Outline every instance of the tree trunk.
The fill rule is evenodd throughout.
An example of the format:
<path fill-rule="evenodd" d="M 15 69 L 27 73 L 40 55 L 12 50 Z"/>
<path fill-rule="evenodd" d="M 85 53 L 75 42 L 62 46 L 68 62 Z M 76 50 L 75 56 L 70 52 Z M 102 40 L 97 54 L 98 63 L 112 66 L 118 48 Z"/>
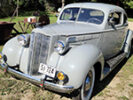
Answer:
<path fill-rule="evenodd" d="M 18 12 L 19 6 L 19 0 L 17 0 L 17 10 L 16 14 L 17 18 L 18 16 L 19 10 Z"/>
<path fill-rule="evenodd" d="M 62 0 L 62 8 L 64 8 L 65 4 L 65 0 Z"/>

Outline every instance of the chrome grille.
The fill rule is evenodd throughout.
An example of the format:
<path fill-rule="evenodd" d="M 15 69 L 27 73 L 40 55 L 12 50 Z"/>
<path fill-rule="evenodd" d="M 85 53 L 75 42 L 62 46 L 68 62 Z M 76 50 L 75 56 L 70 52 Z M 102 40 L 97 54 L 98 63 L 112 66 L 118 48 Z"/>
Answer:
<path fill-rule="evenodd" d="M 29 55 L 30 53 L 29 58 L 29 67 L 28 71 L 30 75 L 35 75 L 39 74 L 38 71 L 38 70 L 40 63 L 42 63 L 46 64 L 46 62 L 48 55 L 50 41 L 50 37 L 48 36 L 43 35 L 43 34 L 38 33 L 34 33 L 31 35 L 30 46 L 29 53 L 30 51 Z"/>

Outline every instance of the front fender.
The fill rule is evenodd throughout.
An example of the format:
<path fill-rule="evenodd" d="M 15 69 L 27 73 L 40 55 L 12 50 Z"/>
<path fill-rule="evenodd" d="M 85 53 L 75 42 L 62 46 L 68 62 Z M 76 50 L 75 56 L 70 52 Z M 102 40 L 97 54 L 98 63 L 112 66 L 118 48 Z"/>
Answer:
<path fill-rule="evenodd" d="M 8 61 L 6 61 L 9 66 L 15 66 L 19 64 L 19 59 L 20 61 L 21 54 L 23 50 L 23 49 L 22 45 L 19 44 L 17 40 L 17 37 L 15 37 L 13 38 L 8 41 L 7 42 L 4 46 L 2 52 L 5 56 L 6 54 L 7 60 Z"/>
<path fill-rule="evenodd" d="M 69 82 L 66 84 L 69 85 L 74 86 L 74 88 L 79 88 L 82 84 L 91 66 L 92 67 L 100 58 L 101 60 L 101 56 L 103 56 L 100 50 L 95 46 L 90 44 L 85 44 L 87 45 L 84 45 L 72 48 L 66 55 L 60 57 L 59 62 L 57 66 L 57 69 L 64 72 L 64 73 L 68 75 L 69 79 Z"/>

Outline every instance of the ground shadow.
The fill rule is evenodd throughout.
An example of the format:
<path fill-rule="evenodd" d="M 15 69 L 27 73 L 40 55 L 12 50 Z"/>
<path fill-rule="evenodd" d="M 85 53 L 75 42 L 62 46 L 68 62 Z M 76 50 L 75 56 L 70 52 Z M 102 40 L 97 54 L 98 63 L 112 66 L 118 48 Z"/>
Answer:
<path fill-rule="evenodd" d="M 109 84 L 113 79 L 116 75 L 121 69 L 125 64 L 127 61 L 127 59 L 125 59 L 118 65 L 117 65 L 115 69 L 103 80 L 98 83 L 94 89 L 92 97 L 95 96 L 105 88 L 106 88 L 107 84 L 108 86 Z"/>

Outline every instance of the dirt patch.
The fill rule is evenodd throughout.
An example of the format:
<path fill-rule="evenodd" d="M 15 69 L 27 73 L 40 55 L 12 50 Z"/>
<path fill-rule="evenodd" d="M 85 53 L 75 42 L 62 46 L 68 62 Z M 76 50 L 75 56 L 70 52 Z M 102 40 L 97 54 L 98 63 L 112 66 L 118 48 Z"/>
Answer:
<path fill-rule="evenodd" d="M 129 29 L 133 30 L 133 22 L 128 22 L 129 24 Z"/>

